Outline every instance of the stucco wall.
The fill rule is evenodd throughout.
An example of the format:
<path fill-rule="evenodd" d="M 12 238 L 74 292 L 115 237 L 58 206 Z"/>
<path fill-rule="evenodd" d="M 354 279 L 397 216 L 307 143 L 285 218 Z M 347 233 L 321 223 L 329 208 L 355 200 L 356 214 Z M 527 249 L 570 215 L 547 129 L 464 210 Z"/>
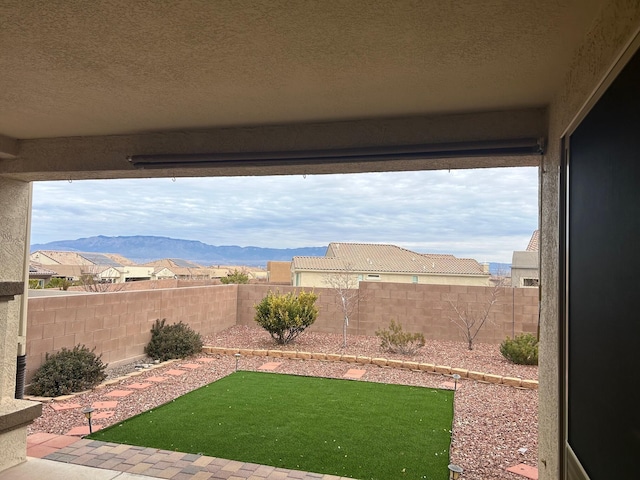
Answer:
<path fill-rule="evenodd" d="M 46 353 L 83 344 L 90 348 L 96 347 L 96 353 L 103 353 L 103 362 L 112 363 L 142 355 L 150 337 L 150 329 L 156 319 L 166 318 L 169 323 L 183 321 L 203 335 L 211 334 L 232 326 L 236 321 L 237 285 L 197 287 L 98 294 L 71 295 L 33 298 L 29 299 L 27 346 L 27 382 L 45 358 Z"/>
<path fill-rule="evenodd" d="M 575 55 L 569 71 L 549 110 L 549 137 L 547 154 L 543 157 L 540 180 L 541 196 L 541 229 L 540 248 L 542 252 L 542 260 L 540 269 L 542 290 L 540 360 L 538 466 L 540 480 L 553 480 L 563 477 L 560 453 L 562 436 L 561 425 L 562 398 L 559 384 L 563 374 L 560 367 L 560 343 L 562 336 L 560 331 L 558 294 L 561 290 L 560 281 L 559 237 L 560 227 L 559 214 L 561 141 L 562 135 L 590 98 L 640 26 L 640 2 L 627 0 L 614 0 L 604 7 L 589 33 Z"/>
<path fill-rule="evenodd" d="M 484 286 L 489 285 L 489 276 L 481 276 L 445 275 L 418 275 L 418 284 L 436 284 L 459 285 L 469 285 Z M 318 287 L 322 287 L 326 285 L 325 280 L 328 273 L 320 272 L 299 271 L 295 273 L 299 282 L 298 286 L 307 288 Z M 412 284 L 414 274 L 402 274 L 380 273 L 380 280 L 367 280 L 367 274 L 361 274 L 363 278 L 363 282 L 387 282 Z M 354 277 L 354 281 L 357 275 Z"/>

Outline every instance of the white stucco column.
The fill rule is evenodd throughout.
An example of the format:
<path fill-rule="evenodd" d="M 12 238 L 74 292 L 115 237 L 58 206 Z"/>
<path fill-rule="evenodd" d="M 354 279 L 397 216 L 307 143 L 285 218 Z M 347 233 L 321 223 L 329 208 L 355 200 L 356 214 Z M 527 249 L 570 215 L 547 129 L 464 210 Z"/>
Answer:
<path fill-rule="evenodd" d="M 26 314 L 22 299 L 26 292 L 25 264 L 29 241 L 29 231 L 31 200 L 31 184 L 18 181 L 0 178 L 0 446 L 0 471 L 22 462 L 26 459 L 26 428 L 31 421 L 41 414 L 41 403 L 15 399 L 15 388 L 17 355 L 23 353 L 19 334 L 26 336 L 26 328 L 21 316 Z"/>

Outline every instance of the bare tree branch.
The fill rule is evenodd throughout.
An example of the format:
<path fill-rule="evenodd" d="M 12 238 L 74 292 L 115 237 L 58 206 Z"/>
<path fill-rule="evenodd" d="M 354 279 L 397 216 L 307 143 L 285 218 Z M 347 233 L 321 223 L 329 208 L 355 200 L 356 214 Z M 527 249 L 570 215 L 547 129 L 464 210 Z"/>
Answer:
<path fill-rule="evenodd" d="M 357 307 L 359 295 L 359 284 L 358 279 L 351 264 L 345 264 L 344 269 L 340 271 L 324 275 L 323 282 L 327 287 L 332 289 L 339 302 L 343 316 L 343 348 L 346 348 L 347 342 L 347 330 L 350 318 Z"/>
<path fill-rule="evenodd" d="M 461 304 L 458 300 L 456 303 L 449 301 L 450 306 L 455 314 L 451 320 L 460 330 L 464 339 L 468 344 L 468 349 L 472 350 L 474 341 L 479 332 L 488 321 L 490 322 L 490 313 L 492 308 L 497 301 L 501 293 L 504 285 L 504 281 L 498 281 L 491 289 L 485 297 L 481 304 L 475 307 L 467 303 Z"/>
<path fill-rule="evenodd" d="M 116 292 L 124 290 L 126 285 L 124 282 L 118 283 L 107 281 L 100 276 L 101 273 L 109 267 L 102 267 L 98 265 L 91 265 L 89 266 L 83 267 L 83 272 L 79 281 L 79 285 L 85 292 L 95 293 Z"/>

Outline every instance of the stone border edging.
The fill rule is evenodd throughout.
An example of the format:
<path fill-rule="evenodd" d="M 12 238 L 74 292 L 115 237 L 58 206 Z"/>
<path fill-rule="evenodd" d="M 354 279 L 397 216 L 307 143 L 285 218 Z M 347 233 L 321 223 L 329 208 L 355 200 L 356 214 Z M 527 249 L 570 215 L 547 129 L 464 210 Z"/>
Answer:
<path fill-rule="evenodd" d="M 319 353 L 296 351 L 233 348 L 210 346 L 204 346 L 202 352 L 210 354 L 232 355 L 239 354 L 245 356 L 252 356 L 293 359 L 329 361 L 362 364 L 373 364 L 381 367 L 400 368 L 431 373 L 446 375 L 458 374 L 460 377 L 493 384 L 497 384 L 526 389 L 538 389 L 538 381 L 497 375 L 448 366 L 437 365 L 433 364 L 382 358 L 348 355 Z"/>
<path fill-rule="evenodd" d="M 122 376 L 112 378 L 103 382 L 88 390 L 73 393 L 56 397 L 42 397 L 30 395 L 24 395 L 24 399 L 43 403 L 62 402 L 72 399 L 76 396 L 89 393 L 95 390 L 99 390 L 108 386 L 114 385 L 129 378 L 142 375 L 144 372 L 163 367 L 183 359 L 171 359 L 156 364 L 152 364 L 148 367 L 143 369 L 134 371 Z"/>
<path fill-rule="evenodd" d="M 308 360 L 314 360 L 352 363 L 364 365 L 371 364 L 382 367 L 401 368 L 435 374 L 448 375 L 458 374 L 461 378 L 466 378 L 487 383 L 502 385 L 526 389 L 538 389 L 538 381 L 523 379 L 516 377 L 507 377 L 447 366 L 392 359 L 349 355 L 317 353 L 298 351 L 293 351 L 233 348 L 210 346 L 204 346 L 201 353 L 228 355 L 234 355 L 238 353 L 244 356 L 250 356 Z M 24 399 L 43 403 L 67 401 L 79 395 L 110 386 L 132 377 L 138 376 L 147 371 L 163 367 L 183 359 L 172 359 L 157 364 L 153 364 L 147 368 L 135 371 L 120 377 L 110 379 L 98 385 L 92 389 L 56 397 L 43 397 L 24 395 Z"/>

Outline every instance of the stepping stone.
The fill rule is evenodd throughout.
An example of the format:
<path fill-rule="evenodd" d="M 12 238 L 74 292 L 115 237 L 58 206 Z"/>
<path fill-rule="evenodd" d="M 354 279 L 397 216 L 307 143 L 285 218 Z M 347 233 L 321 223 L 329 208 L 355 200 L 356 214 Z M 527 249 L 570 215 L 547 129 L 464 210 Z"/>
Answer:
<path fill-rule="evenodd" d="M 538 468 L 534 467 L 524 464 L 519 464 L 505 469 L 508 471 L 525 477 L 532 480 L 538 480 Z"/>
<path fill-rule="evenodd" d="M 40 444 L 32 445 L 27 444 L 27 452 L 26 450 L 27 457 L 38 458 L 43 458 L 51 454 L 56 452 L 58 449 L 54 447 L 51 447 Z"/>
<path fill-rule="evenodd" d="M 350 369 L 344 374 L 343 378 L 354 379 L 360 379 L 366 372 L 366 370 L 356 369 Z"/>
<path fill-rule="evenodd" d="M 182 363 L 181 368 L 196 369 L 202 367 L 202 365 L 198 364 L 191 363 L 189 364 L 183 364 Z"/>
<path fill-rule="evenodd" d="M 33 434 L 27 436 L 27 445 L 33 445 L 40 444 L 55 438 L 59 435 L 41 432 Z"/>
<path fill-rule="evenodd" d="M 267 362 L 258 368 L 258 370 L 268 371 L 272 371 L 278 368 L 281 364 L 281 362 Z"/>
<path fill-rule="evenodd" d="M 89 426 L 87 425 L 85 426 L 81 426 L 75 427 L 68 431 L 65 435 L 72 436 L 82 436 L 90 434 L 89 430 Z M 93 424 L 92 429 L 94 432 L 99 430 L 103 428 L 103 426 L 101 425 L 94 425 Z"/>
<path fill-rule="evenodd" d="M 92 404 L 92 408 L 97 409 L 112 409 L 117 407 L 118 403 L 118 401 L 103 401 L 101 402 L 95 402 Z"/>
<path fill-rule="evenodd" d="M 50 447 L 51 448 L 60 449 L 68 446 L 78 441 L 76 437 L 60 435 L 55 435 L 55 437 L 45 442 L 40 444 L 40 446 Z"/>
<path fill-rule="evenodd" d="M 127 386 L 128 388 L 139 389 L 145 389 L 151 386 L 153 384 L 149 383 L 135 383 Z"/>
<path fill-rule="evenodd" d="M 174 376 L 179 376 L 184 374 L 187 373 L 186 371 L 182 370 L 177 370 L 173 369 L 165 372 L 166 374 Z"/>
<path fill-rule="evenodd" d="M 443 382 L 441 385 L 442 388 L 455 389 L 456 389 L 456 384 L 453 382 Z"/>
<path fill-rule="evenodd" d="M 115 390 L 107 394 L 104 395 L 107 397 L 124 397 L 129 395 L 133 393 L 133 391 L 129 390 Z"/>
<path fill-rule="evenodd" d="M 55 403 L 55 402 L 51 404 L 51 406 L 55 411 L 61 411 L 73 409 L 81 408 L 81 405 L 76 403 Z"/>
<path fill-rule="evenodd" d="M 169 379 L 167 378 L 169 377 L 154 376 L 153 377 L 149 377 L 145 379 L 148 381 L 159 383 L 163 382 Z"/>
<path fill-rule="evenodd" d="M 103 419 L 112 417 L 116 413 L 113 411 L 103 411 L 92 415 L 92 419 L 98 420 L 99 419 Z"/>
<path fill-rule="evenodd" d="M 214 362 L 215 360 L 214 358 L 210 358 L 204 357 L 205 358 L 201 358 L 197 359 L 198 362 L 207 363 Z"/>

